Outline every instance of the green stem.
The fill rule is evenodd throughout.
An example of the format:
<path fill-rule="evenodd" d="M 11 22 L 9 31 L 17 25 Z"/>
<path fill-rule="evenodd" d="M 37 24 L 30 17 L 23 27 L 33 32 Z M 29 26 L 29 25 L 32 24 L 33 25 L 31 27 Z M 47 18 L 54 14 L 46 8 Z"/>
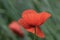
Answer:
<path fill-rule="evenodd" d="M 35 32 L 35 35 L 36 35 L 36 27 L 34 28 Z M 34 40 L 36 40 L 36 36 L 35 37 L 34 35 Z"/>

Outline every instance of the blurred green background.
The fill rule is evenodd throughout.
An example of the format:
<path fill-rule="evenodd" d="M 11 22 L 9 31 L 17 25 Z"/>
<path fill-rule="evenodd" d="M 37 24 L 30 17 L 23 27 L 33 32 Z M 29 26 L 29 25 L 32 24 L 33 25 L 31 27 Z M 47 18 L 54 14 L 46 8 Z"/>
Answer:
<path fill-rule="evenodd" d="M 11 32 L 11 30 L 9 30 L 8 25 L 10 23 L 14 20 L 18 21 L 17 20 L 21 17 L 21 14 L 24 10 L 29 9 L 33 9 L 37 11 L 37 12 L 46 11 L 48 12 L 53 16 L 45 22 L 41 27 L 41 29 L 44 33 L 46 37 L 43 39 L 35 37 L 38 38 L 35 40 L 60 40 L 60 0 L 0 0 L 0 40 L 33 40 L 33 35 L 32 37 L 33 34 L 28 33 L 29 32 L 24 31 L 24 28 L 23 30 L 25 35 L 25 37 L 23 39 L 19 37 L 18 37 Z M 27 33 L 29 34 L 29 35 L 28 37 Z"/>

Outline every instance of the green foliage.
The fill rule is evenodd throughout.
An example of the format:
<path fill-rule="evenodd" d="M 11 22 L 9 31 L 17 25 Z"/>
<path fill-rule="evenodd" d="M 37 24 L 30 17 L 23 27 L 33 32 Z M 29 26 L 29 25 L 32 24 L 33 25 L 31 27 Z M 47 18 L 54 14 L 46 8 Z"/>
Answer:
<path fill-rule="evenodd" d="M 49 12 L 52 16 L 51 18 L 46 21 L 48 22 L 46 22 L 40 27 L 41 29 L 41 31 L 42 29 L 46 37 L 47 38 L 42 39 L 37 37 L 36 36 L 37 40 L 60 40 L 60 0 L 0 0 L 0 40 L 28 40 L 32 40 L 34 35 L 27 32 L 23 29 L 22 29 L 24 33 L 25 37 L 22 39 L 21 38 L 16 36 L 13 32 L 12 33 L 10 29 L 9 31 L 8 24 L 10 23 L 14 20 L 18 21 L 17 20 L 21 17 L 22 10 L 23 11 L 27 9 L 33 9 L 37 11 L 38 12 L 45 11 Z M 27 35 L 27 33 L 28 33 L 28 34 Z M 32 37 L 32 35 L 33 35 L 33 36 Z"/>

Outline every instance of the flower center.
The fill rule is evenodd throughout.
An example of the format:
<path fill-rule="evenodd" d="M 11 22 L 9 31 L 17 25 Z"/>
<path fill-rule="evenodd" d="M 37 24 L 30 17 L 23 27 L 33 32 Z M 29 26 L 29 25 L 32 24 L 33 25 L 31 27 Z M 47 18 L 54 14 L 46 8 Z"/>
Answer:
<path fill-rule="evenodd" d="M 31 27 L 37 27 L 34 25 L 28 25 Z"/>

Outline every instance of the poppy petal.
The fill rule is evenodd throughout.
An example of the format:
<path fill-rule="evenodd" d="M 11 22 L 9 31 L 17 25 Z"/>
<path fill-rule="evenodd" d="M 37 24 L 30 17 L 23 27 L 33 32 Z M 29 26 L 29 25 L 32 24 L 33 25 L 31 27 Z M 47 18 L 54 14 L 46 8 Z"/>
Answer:
<path fill-rule="evenodd" d="M 22 27 L 15 21 L 12 22 L 12 23 L 8 25 L 11 30 L 18 35 L 18 36 L 23 37 L 23 33 L 21 29 L 20 31 L 20 27 Z"/>
<path fill-rule="evenodd" d="M 38 27 L 36 27 L 36 35 L 41 38 L 45 38 L 45 36 L 41 29 Z"/>
<path fill-rule="evenodd" d="M 33 28 L 26 29 L 27 31 L 32 33 L 41 38 L 45 38 L 45 36 L 43 32 L 41 31 L 39 27 L 36 27 L 36 32 L 35 34 L 35 29 Z"/>
<path fill-rule="evenodd" d="M 35 34 L 34 28 L 25 29 L 27 30 L 27 31 L 32 33 Z"/>
<path fill-rule="evenodd" d="M 23 17 L 23 14 L 29 14 L 27 13 L 33 14 L 34 13 L 35 15 L 36 11 L 32 9 L 27 9 L 29 10 L 24 10 L 22 14 Z"/>
<path fill-rule="evenodd" d="M 50 16 L 51 18 L 51 14 L 50 14 L 47 12 L 41 12 L 40 15 L 40 22 L 37 24 L 41 24 L 40 25 L 44 23 Z"/>
<path fill-rule="evenodd" d="M 31 24 L 35 24 L 36 20 L 35 22 L 36 18 L 36 12 L 33 10 L 26 10 L 22 13 L 22 17 L 25 22 L 26 20 L 26 23 Z"/>
<path fill-rule="evenodd" d="M 18 21 L 19 24 L 25 28 L 28 29 L 31 27 L 29 26 L 28 25 L 21 17 Z"/>

